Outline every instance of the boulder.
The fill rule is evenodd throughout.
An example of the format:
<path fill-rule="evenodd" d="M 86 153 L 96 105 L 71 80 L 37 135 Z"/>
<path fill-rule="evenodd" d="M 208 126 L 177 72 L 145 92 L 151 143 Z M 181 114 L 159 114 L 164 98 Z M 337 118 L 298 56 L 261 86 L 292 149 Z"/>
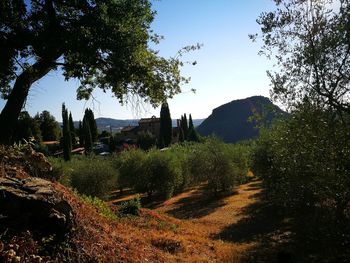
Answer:
<path fill-rule="evenodd" d="M 0 224 L 8 225 L 16 227 L 16 229 L 32 229 L 46 232 L 47 233 L 64 234 L 70 231 L 73 226 L 73 214 L 71 206 L 63 199 L 62 194 L 55 190 L 53 183 L 43 179 L 34 177 L 31 177 L 23 179 L 8 177 L 0 177 Z"/>

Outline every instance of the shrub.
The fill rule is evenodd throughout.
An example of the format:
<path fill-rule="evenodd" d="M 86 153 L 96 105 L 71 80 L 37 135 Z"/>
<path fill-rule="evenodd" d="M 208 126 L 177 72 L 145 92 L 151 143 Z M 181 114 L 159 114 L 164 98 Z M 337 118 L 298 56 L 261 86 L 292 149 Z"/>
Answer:
<path fill-rule="evenodd" d="M 227 190 L 240 183 L 245 182 L 249 164 L 249 145 L 228 145 L 216 139 L 209 139 L 202 143 L 192 143 L 188 142 L 172 146 L 164 150 L 153 149 L 146 153 L 140 150 L 132 150 L 121 153 L 117 158 L 115 162 L 116 166 L 119 171 L 119 175 L 118 184 L 121 189 L 127 187 L 132 188 L 140 193 L 146 193 L 149 195 L 159 195 L 165 198 L 170 198 L 174 193 L 179 192 L 189 186 L 203 182 L 208 182 L 211 189 L 215 192 L 223 190 Z"/>
<path fill-rule="evenodd" d="M 137 143 L 141 149 L 146 151 L 151 149 L 151 148 L 155 147 L 157 143 L 157 139 L 152 133 L 148 132 L 142 132 L 138 134 L 137 139 Z"/>
<path fill-rule="evenodd" d="M 237 148 L 234 152 L 232 146 L 230 146 L 225 144 L 216 139 L 209 139 L 204 143 L 197 146 L 189 155 L 188 159 L 189 169 L 195 182 L 207 181 L 210 189 L 216 192 L 224 190 L 228 190 L 239 183 L 243 182 L 248 169 L 247 164 L 248 162 L 241 164 L 239 159 L 236 157 L 242 152 Z"/>
<path fill-rule="evenodd" d="M 117 219 L 117 217 L 116 215 L 106 203 L 102 200 L 96 197 L 93 197 L 84 195 L 80 195 L 83 201 L 94 206 L 99 210 L 100 214 L 110 219 L 114 219 L 113 220 Z"/>
<path fill-rule="evenodd" d="M 143 185 L 144 183 L 142 174 L 143 172 L 142 168 L 144 164 L 146 156 L 145 152 L 137 149 L 132 149 L 127 151 L 122 152 L 115 160 L 115 167 L 119 170 L 118 185 L 121 191 L 125 188 L 138 188 L 139 185 Z"/>
<path fill-rule="evenodd" d="M 138 196 L 128 201 L 123 202 L 119 205 L 118 210 L 118 212 L 122 215 L 135 215 L 135 216 L 139 215 L 141 204 L 140 197 Z"/>
<path fill-rule="evenodd" d="M 332 204 L 335 216 L 344 217 L 345 210 L 350 201 L 350 194 L 348 190 L 350 186 L 350 158 L 349 125 L 341 122 L 339 118 L 334 118 L 334 113 L 319 109 L 309 105 L 305 105 L 293 113 L 288 120 L 280 122 L 267 131 L 263 132 L 258 141 L 253 156 L 253 172 L 262 177 L 271 201 L 289 208 L 304 208 L 313 209 Z"/>
<path fill-rule="evenodd" d="M 116 187 L 117 183 L 117 171 L 113 168 L 111 160 L 101 157 L 93 157 L 83 158 L 78 161 L 74 162 L 74 166 L 70 169 L 71 177 L 71 186 L 75 189 L 80 193 L 89 196 L 95 196 L 103 199 L 106 198 L 109 192 Z"/>
<path fill-rule="evenodd" d="M 143 171 L 144 181 L 147 181 L 147 184 L 142 185 L 139 190 L 142 190 L 150 195 L 156 193 L 160 195 L 165 198 L 170 198 L 173 194 L 175 190 L 180 184 L 181 169 L 179 163 L 175 156 L 169 151 L 165 151 L 153 150 L 148 155 L 145 163 L 143 167 Z"/>

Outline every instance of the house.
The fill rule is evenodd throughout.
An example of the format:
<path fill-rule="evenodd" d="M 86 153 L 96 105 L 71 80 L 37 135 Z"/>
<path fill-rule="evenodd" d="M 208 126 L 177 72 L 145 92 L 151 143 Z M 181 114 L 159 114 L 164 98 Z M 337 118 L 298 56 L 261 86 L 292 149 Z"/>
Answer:
<path fill-rule="evenodd" d="M 144 118 L 140 119 L 139 124 L 139 132 L 149 132 L 155 136 L 157 138 L 159 138 L 160 132 L 160 118 L 158 118 L 154 116 L 150 117 L 152 118 Z"/>
<path fill-rule="evenodd" d="M 148 132 L 155 136 L 158 139 L 160 135 L 160 118 L 155 117 L 157 116 L 153 116 L 150 118 L 143 118 L 138 121 L 139 126 L 128 126 L 124 127 L 121 131 L 121 134 L 124 139 L 130 139 L 137 140 L 138 133 L 139 134 Z M 179 124 L 179 120 L 177 120 L 178 126 L 179 127 L 173 127 L 172 130 L 172 143 L 175 143 L 179 141 L 179 135 L 180 131 Z"/>
<path fill-rule="evenodd" d="M 123 137 L 133 139 L 137 139 L 138 132 L 139 130 L 139 126 L 126 126 L 121 129 L 121 133 Z"/>

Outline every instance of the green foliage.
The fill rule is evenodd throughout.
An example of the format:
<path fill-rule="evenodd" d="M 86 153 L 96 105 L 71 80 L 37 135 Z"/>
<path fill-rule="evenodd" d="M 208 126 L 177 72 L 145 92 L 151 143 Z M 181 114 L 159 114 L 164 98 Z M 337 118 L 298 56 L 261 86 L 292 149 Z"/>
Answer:
<path fill-rule="evenodd" d="M 90 130 L 91 138 L 92 142 L 95 142 L 97 140 L 98 136 L 98 132 L 97 125 L 95 120 L 93 111 L 89 108 L 85 110 L 84 118 L 85 120 L 88 124 Z"/>
<path fill-rule="evenodd" d="M 179 59 L 187 52 L 198 49 L 200 45 L 189 46 L 182 49 L 173 57 L 168 59 L 161 57 L 155 49 L 150 47 L 149 42 L 158 44 L 162 37 L 151 33 L 150 26 L 155 14 L 151 8 L 151 1 L 145 0 L 124 1 L 120 0 L 93 1 L 83 0 L 69 4 L 65 1 L 48 1 L 44 4 L 40 1 L 19 1 L 3 0 L 0 5 L 0 40 L 3 57 L 0 69 L 0 90 L 2 97 L 8 101 L 0 115 L 0 124 L 5 127 L 0 130 L 0 141 L 5 142 L 10 140 L 15 127 L 16 121 L 27 97 L 28 91 L 33 83 L 42 78 L 52 70 L 60 69 L 67 80 L 73 78 L 79 80 L 80 85 L 77 90 L 77 99 L 89 99 L 94 89 L 99 88 L 105 91 L 109 88 L 120 102 L 125 102 L 131 95 L 136 95 L 155 106 L 181 92 L 181 85 L 190 80 L 180 75 L 180 69 L 184 63 Z"/>
<path fill-rule="evenodd" d="M 66 108 L 64 102 L 62 105 L 62 111 L 63 129 L 63 151 L 64 159 L 65 161 L 69 161 L 71 158 L 72 143 L 71 136 L 70 128 L 69 126 L 68 111 Z"/>
<path fill-rule="evenodd" d="M 350 19 L 349 15 L 350 9 L 349 1 L 322 0 L 318 1 L 301 1 L 275 0 L 276 10 L 262 13 L 257 21 L 261 28 L 261 33 L 259 37 L 263 42 L 261 53 L 269 57 L 275 56 L 277 72 L 268 72 L 271 82 L 273 97 L 290 106 L 295 106 L 306 98 L 313 102 L 317 102 L 321 105 L 326 105 L 335 109 L 339 112 L 349 112 L 350 107 L 349 100 L 350 91 L 348 87 L 350 83 L 350 60 L 349 46 L 350 40 L 349 27 Z M 257 35 L 251 38 L 256 40 Z"/>
<path fill-rule="evenodd" d="M 94 206 L 99 210 L 100 214 L 110 219 L 114 220 L 118 219 L 116 215 L 106 203 L 106 202 L 96 197 L 94 197 L 83 195 L 78 194 L 83 201 Z"/>
<path fill-rule="evenodd" d="M 43 141 L 55 141 L 59 140 L 61 131 L 59 124 L 56 120 L 54 116 L 52 116 L 49 111 L 44 111 L 39 114 L 39 113 L 34 117 L 38 122 L 40 126 L 40 129 Z"/>
<path fill-rule="evenodd" d="M 138 194 L 136 197 L 128 201 L 123 202 L 119 205 L 118 210 L 119 214 L 122 215 L 132 215 L 136 216 L 140 214 L 139 213 L 141 208 L 141 202 L 140 197 Z"/>
<path fill-rule="evenodd" d="M 344 123 L 331 111 L 323 110 L 310 104 L 305 104 L 288 119 L 275 124 L 271 130 L 263 132 L 257 143 L 253 156 L 253 168 L 255 173 L 263 178 L 271 200 L 281 205 L 297 208 L 308 207 L 313 210 L 317 207 L 330 208 L 334 216 L 344 217 L 346 207 L 350 200 L 350 194 L 349 190 L 350 184 L 350 160 L 349 125 Z"/>
<path fill-rule="evenodd" d="M 127 187 L 132 188 L 140 193 L 146 193 L 149 195 L 157 195 L 166 198 L 171 197 L 174 193 L 179 192 L 189 186 L 203 182 L 208 182 L 209 190 L 215 192 L 231 189 L 235 185 L 245 182 L 249 164 L 249 145 L 227 145 L 217 140 L 212 139 L 202 143 L 186 143 L 175 145 L 165 150 L 158 150 L 154 149 L 146 153 L 140 150 L 125 151 L 118 156 L 116 160 L 116 166 L 120 173 L 118 185 L 121 189 Z"/>
<path fill-rule="evenodd" d="M 172 197 L 175 190 L 179 186 L 180 182 L 181 172 L 177 158 L 171 152 L 165 151 L 153 150 L 148 153 L 146 161 L 143 166 L 143 181 L 147 181 L 147 184 L 143 185 L 137 190 L 148 193 L 150 196 L 154 193 L 158 194 L 166 199 Z"/>
<path fill-rule="evenodd" d="M 171 144 L 172 136 L 172 122 L 169 107 L 167 102 L 163 103 L 162 104 L 160 114 L 160 139 L 159 137 L 160 148 L 167 147 Z"/>
<path fill-rule="evenodd" d="M 85 115 L 83 119 L 82 130 L 82 144 L 85 148 L 85 152 L 88 153 L 92 152 L 93 144 L 91 132 L 90 125 L 88 120 L 86 116 Z"/>
<path fill-rule="evenodd" d="M 189 141 L 198 142 L 200 141 L 200 139 L 199 135 L 195 129 L 195 126 L 194 128 L 192 117 L 190 113 L 189 118 L 189 123 L 188 136 L 187 140 Z"/>
<path fill-rule="evenodd" d="M 138 149 L 125 151 L 116 156 L 105 158 L 94 156 L 87 157 L 81 156 L 74 156 L 70 162 L 65 162 L 61 159 L 50 158 L 55 173 L 61 182 L 76 189 L 80 193 L 101 198 L 105 198 L 110 191 L 119 187 L 120 191 L 128 187 L 139 193 L 145 193 L 151 196 L 157 196 L 166 199 L 192 185 L 208 182 L 209 192 L 215 192 L 223 190 L 228 190 L 240 183 L 245 182 L 249 164 L 248 160 L 250 145 L 227 145 L 211 138 L 203 143 L 189 143 L 177 144 L 163 150 L 152 149 L 148 152 Z"/>
<path fill-rule="evenodd" d="M 138 145 L 141 149 L 146 151 L 151 149 L 151 148 L 155 147 L 157 142 L 157 138 L 151 133 L 147 131 L 148 132 L 142 132 L 138 133 L 137 138 L 137 143 Z"/>
<path fill-rule="evenodd" d="M 248 162 L 239 159 L 238 156 L 242 154 L 240 149 L 234 149 L 235 145 L 228 145 L 221 142 L 216 139 L 210 139 L 204 143 L 199 145 L 189 156 L 189 169 L 194 178 L 195 181 L 202 181 L 207 180 L 210 189 L 215 192 L 228 190 L 237 185 L 245 180 L 248 169 Z"/>
<path fill-rule="evenodd" d="M 14 141 L 18 143 L 22 142 L 25 140 L 27 141 L 31 139 L 29 138 L 33 138 L 38 142 L 42 141 L 42 137 L 40 129 L 40 124 L 36 119 L 31 117 L 28 112 L 24 111 L 22 112 L 21 112 L 18 120 L 17 123 L 16 129 L 13 136 Z"/>
<path fill-rule="evenodd" d="M 188 123 L 186 114 L 186 112 L 182 118 L 181 116 L 181 124 L 183 135 L 184 140 L 187 140 L 188 136 Z"/>
<path fill-rule="evenodd" d="M 69 125 L 71 136 L 71 144 L 74 148 L 75 147 L 77 143 L 76 140 L 76 134 L 73 120 L 71 112 L 69 114 Z"/>
<path fill-rule="evenodd" d="M 103 199 L 107 197 L 110 191 L 117 187 L 118 172 L 115 168 L 111 159 L 97 156 L 73 156 L 70 162 L 65 162 L 58 158 L 48 158 L 53 167 L 53 172 L 58 175 L 60 174 L 60 182 L 77 190 L 81 194 L 98 197 Z"/>
<path fill-rule="evenodd" d="M 116 159 L 116 166 L 119 172 L 118 185 L 120 189 L 131 187 L 137 188 L 141 188 L 144 183 L 146 183 L 142 181 L 142 174 L 143 170 L 142 166 L 144 165 L 146 154 L 141 150 L 135 149 L 130 150 L 122 152 Z"/>

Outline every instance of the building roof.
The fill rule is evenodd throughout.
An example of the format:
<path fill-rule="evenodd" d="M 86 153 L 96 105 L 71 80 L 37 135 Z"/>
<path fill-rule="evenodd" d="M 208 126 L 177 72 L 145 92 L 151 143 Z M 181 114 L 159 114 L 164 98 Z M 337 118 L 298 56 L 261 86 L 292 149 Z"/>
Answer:
<path fill-rule="evenodd" d="M 138 129 L 138 126 L 125 126 L 127 127 L 123 127 L 121 130 L 121 132 L 129 132 L 134 131 Z"/>
<path fill-rule="evenodd" d="M 150 117 L 152 118 L 144 118 L 140 119 L 139 124 L 143 123 L 147 123 L 160 122 L 160 118 L 158 118 L 154 116 Z"/>

